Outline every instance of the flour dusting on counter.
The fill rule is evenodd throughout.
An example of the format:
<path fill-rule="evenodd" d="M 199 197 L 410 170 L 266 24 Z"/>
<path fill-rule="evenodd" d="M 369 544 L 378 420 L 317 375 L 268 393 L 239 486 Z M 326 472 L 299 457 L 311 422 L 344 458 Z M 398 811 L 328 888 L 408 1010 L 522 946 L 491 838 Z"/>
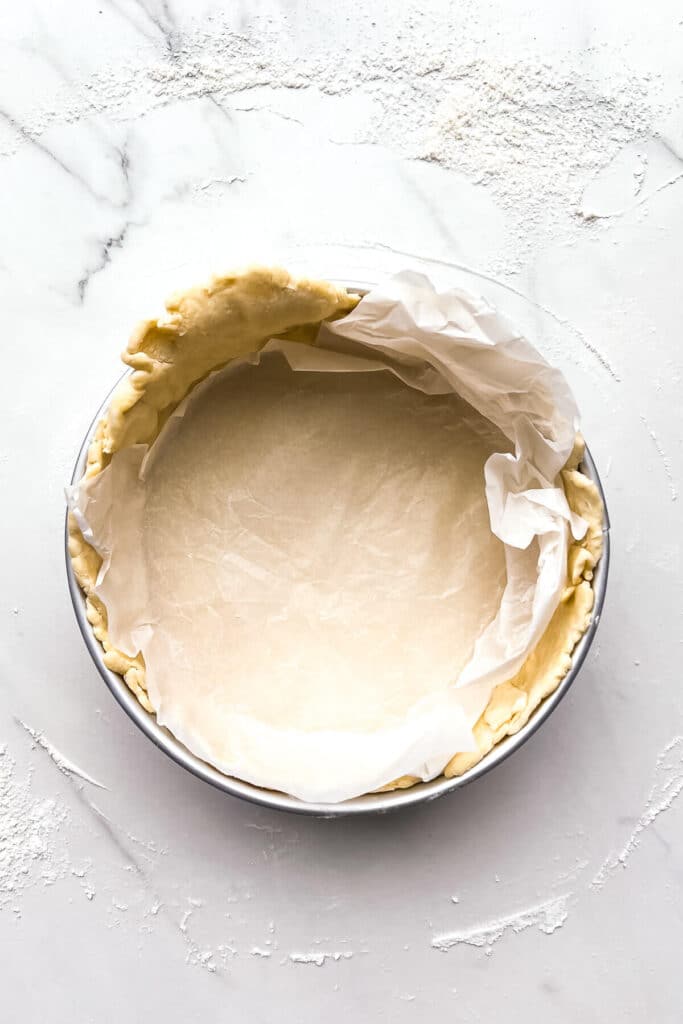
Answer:
<path fill-rule="evenodd" d="M 36 730 L 17 717 L 15 720 L 31 737 L 35 745 L 41 748 L 45 751 L 61 773 L 68 776 L 75 776 L 93 786 L 100 789 L 107 790 L 106 786 L 95 779 L 88 773 L 60 752 L 40 731 Z"/>
<path fill-rule="evenodd" d="M 676 501 L 678 497 L 678 492 L 673 475 L 670 459 L 664 450 L 657 435 L 650 425 L 645 416 L 641 415 L 640 419 L 648 433 L 663 467 L 669 489 L 671 500 Z"/>
<path fill-rule="evenodd" d="M 314 951 L 309 953 L 299 952 L 293 952 L 289 954 L 289 959 L 292 963 L 313 965 L 321 967 L 328 961 L 338 962 L 342 960 L 347 960 L 353 958 L 353 952 L 349 951 L 336 951 L 332 952 Z"/>
<path fill-rule="evenodd" d="M 316 57 L 298 47 L 285 18 L 252 18 L 237 32 L 225 16 L 187 22 L 170 55 L 143 47 L 122 66 L 118 61 L 60 86 L 48 105 L 25 112 L 21 131 L 0 122 L 0 152 L 11 152 L 23 144 L 42 145 L 41 136 L 56 121 L 78 121 L 97 113 L 121 122 L 133 121 L 177 101 L 212 104 L 227 117 L 267 115 L 290 123 L 293 141 L 308 131 L 323 145 L 385 146 L 411 161 L 434 163 L 486 190 L 504 212 L 511 228 L 505 251 L 489 265 L 505 273 L 520 269 L 540 239 L 586 231 L 598 219 L 580 214 L 582 191 L 626 146 L 657 134 L 656 124 L 663 107 L 657 75 L 628 67 L 620 51 L 589 49 L 580 57 L 558 50 L 552 57 L 529 46 L 513 52 L 492 35 L 481 35 L 482 14 L 469 4 L 458 4 L 456 12 L 407 18 L 405 25 L 386 24 L 381 37 L 360 35 L 341 61 L 333 38 Z M 634 194 L 638 194 L 649 171 L 645 157 L 639 158 Z M 244 172 L 223 179 L 228 185 L 245 180 Z M 458 46 L 439 41 L 457 37 Z M 194 186 L 206 188 L 205 177 Z"/>
<path fill-rule="evenodd" d="M 659 815 L 670 809 L 683 790 L 683 736 L 676 736 L 665 747 L 657 760 L 655 768 L 655 780 L 648 796 L 645 807 L 626 843 L 618 854 L 614 854 L 607 858 L 592 881 L 590 888 L 599 891 L 609 879 L 621 868 L 626 868 L 629 858 L 639 846 L 644 832 L 655 822 Z"/>
<path fill-rule="evenodd" d="M 24 890 L 36 884 L 50 885 L 66 875 L 69 867 L 66 849 L 59 839 L 59 834 L 68 817 L 67 809 L 54 798 L 40 798 L 33 793 L 30 774 L 23 782 L 17 779 L 16 763 L 9 755 L 4 746 L 0 746 L 0 911 L 10 908 L 18 916 L 21 912 L 19 900 Z"/>
<path fill-rule="evenodd" d="M 560 929 L 567 919 L 570 905 L 573 901 L 573 894 L 569 893 L 554 898 L 532 907 L 525 908 L 513 914 L 491 920 L 471 928 L 449 932 L 434 937 L 431 944 L 433 948 L 445 952 L 457 946 L 464 945 L 485 949 L 487 955 L 491 955 L 494 945 L 508 933 L 518 934 L 530 928 L 536 928 L 545 934 L 549 935 Z"/>
<path fill-rule="evenodd" d="M 253 946 L 250 951 L 251 955 L 256 957 L 265 959 L 270 958 L 272 954 L 272 950 L 266 949 L 262 947 L 257 946 Z"/>
<path fill-rule="evenodd" d="M 532 56 L 512 62 L 484 56 L 451 69 L 450 81 L 436 115 L 429 158 L 463 173 L 492 192 L 496 199 L 516 219 L 519 257 L 526 257 L 538 240 L 540 229 L 566 233 L 572 228 L 585 184 L 631 140 L 648 132 L 653 116 L 649 95 L 653 82 L 617 74 L 606 82 L 563 58 L 555 62 L 534 60 Z"/>

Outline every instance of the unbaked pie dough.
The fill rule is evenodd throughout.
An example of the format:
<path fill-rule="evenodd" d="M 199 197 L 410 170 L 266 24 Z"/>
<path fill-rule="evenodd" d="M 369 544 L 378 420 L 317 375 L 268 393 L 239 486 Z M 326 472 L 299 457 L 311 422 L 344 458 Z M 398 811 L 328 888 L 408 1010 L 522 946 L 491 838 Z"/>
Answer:
<path fill-rule="evenodd" d="M 134 372 L 120 384 L 90 446 L 85 479 L 90 485 L 125 450 L 120 469 L 136 478 L 148 446 L 165 430 L 148 463 L 138 551 L 146 567 L 146 601 L 153 630 L 147 638 L 147 659 L 115 648 L 111 638 L 125 632 L 125 621 L 109 622 L 105 588 L 97 585 L 103 559 L 83 535 L 76 516 L 69 516 L 69 549 L 76 578 L 86 595 L 87 613 L 109 669 L 121 674 L 140 702 L 200 755 L 216 764 L 215 750 L 234 744 L 227 761 L 239 759 L 240 734 L 235 714 L 252 716 L 269 729 L 350 730 L 371 737 L 375 727 L 400 721 L 418 701 L 440 694 L 468 663 L 478 637 L 496 614 L 506 582 L 504 544 L 491 532 L 484 488 L 484 464 L 492 453 L 510 451 L 510 443 L 495 426 L 456 394 L 424 394 L 386 371 L 355 373 L 295 372 L 281 353 L 265 351 L 257 365 L 240 359 L 261 349 L 270 338 L 314 345 L 320 323 L 342 317 L 359 299 L 325 282 L 294 281 L 283 271 L 255 270 L 185 293 L 168 303 L 166 317 L 140 325 L 122 357 Z M 595 485 L 578 470 L 583 446 L 579 437 L 560 479 L 570 507 L 588 525 L 584 537 L 569 544 L 566 588 L 547 630 L 516 676 L 496 686 L 473 731 L 475 749 L 455 751 L 443 774 L 462 775 L 506 735 L 516 732 L 568 671 L 574 646 L 589 624 L 593 604 L 592 575 L 602 549 L 603 509 Z M 412 785 L 417 778 L 404 776 L 381 788 Z M 182 723 L 165 710 L 176 705 L 184 707 Z M 189 394 L 185 415 L 169 418 Z M 111 608 L 111 614 L 125 619 L 126 608 Z"/>

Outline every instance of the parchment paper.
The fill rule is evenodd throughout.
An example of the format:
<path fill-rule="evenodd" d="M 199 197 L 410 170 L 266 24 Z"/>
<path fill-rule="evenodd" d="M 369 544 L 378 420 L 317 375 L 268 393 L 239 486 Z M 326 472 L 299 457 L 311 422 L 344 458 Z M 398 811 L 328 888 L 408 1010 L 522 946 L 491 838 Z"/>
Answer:
<path fill-rule="evenodd" d="M 565 379 L 483 301 L 458 290 L 438 295 L 425 277 L 405 272 L 363 298 L 351 315 L 321 328 L 317 348 L 273 339 L 256 354 L 211 376 L 180 405 L 150 449 L 140 444 L 116 453 L 102 474 L 76 486 L 69 500 L 83 531 L 104 558 L 97 589 L 108 610 L 110 639 L 121 651 L 144 654 L 149 694 L 160 721 L 197 754 L 232 775 L 310 800 L 334 802 L 370 791 L 405 774 L 434 778 L 456 752 L 475 748 L 471 730 L 497 684 L 514 675 L 549 623 L 566 582 L 568 530 L 581 537 L 585 524 L 571 513 L 556 477 L 571 452 L 579 417 Z M 214 515 L 209 494 L 190 494 L 182 486 L 203 459 L 202 485 L 233 473 Z M 220 386 L 235 406 L 235 446 L 211 448 L 221 416 Z M 210 417 L 199 424 L 207 439 L 201 456 L 183 455 L 184 416 Z M 281 458 L 272 459 L 272 438 L 258 436 L 261 419 L 283 439 L 295 417 L 298 432 Z M 358 532 L 359 555 L 346 543 L 331 543 L 333 517 Z M 186 559 L 207 561 L 207 592 L 198 597 Z M 178 488 L 165 471 L 169 450 L 187 472 Z M 238 434 L 255 410 L 251 401 L 263 403 L 247 437 Z M 180 515 L 185 526 L 165 535 L 165 520 Z M 354 435 L 353 425 L 363 421 L 366 441 Z M 403 440 L 375 435 L 399 433 L 412 422 Z M 449 430 L 453 430 L 453 462 L 449 459 Z M 407 528 L 391 547 L 391 533 Z M 454 636 L 446 628 L 453 608 Z M 485 495 L 490 523 L 481 512 Z"/>

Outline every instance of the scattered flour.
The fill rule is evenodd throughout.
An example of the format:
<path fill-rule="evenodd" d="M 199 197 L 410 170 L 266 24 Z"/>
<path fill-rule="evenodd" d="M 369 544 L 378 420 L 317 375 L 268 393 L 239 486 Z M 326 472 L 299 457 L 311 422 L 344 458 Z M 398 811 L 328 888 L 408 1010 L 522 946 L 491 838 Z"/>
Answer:
<path fill-rule="evenodd" d="M 204 968 L 210 973 L 216 973 L 218 967 L 213 949 L 201 946 L 192 938 L 189 928 L 189 921 L 196 909 L 202 906 L 202 902 L 195 899 L 187 899 L 188 907 L 184 912 L 179 923 L 179 929 L 187 946 L 186 959 L 187 964 Z"/>
<path fill-rule="evenodd" d="M 332 952 L 315 951 L 307 953 L 297 952 L 290 953 L 288 959 L 293 963 L 314 965 L 318 967 L 322 967 L 326 961 L 330 961 L 338 962 L 342 960 L 347 960 L 353 958 L 353 952 L 349 951 L 338 951 Z"/>
<path fill-rule="evenodd" d="M 660 755 L 655 765 L 655 780 L 648 796 L 645 808 L 627 841 L 620 852 L 607 858 L 593 879 L 590 888 L 599 891 L 611 877 L 621 868 L 625 868 L 630 857 L 640 844 L 643 834 L 656 820 L 662 813 L 670 809 L 683 790 L 683 736 L 677 736 L 669 742 Z"/>
<path fill-rule="evenodd" d="M 585 891 L 599 892 L 620 868 L 625 868 L 630 857 L 639 846 L 644 833 L 660 815 L 671 808 L 683 791 L 683 736 L 675 736 L 664 748 L 656 761 L 654 782 L 648 796 L 645 807 L 627 841 L 619 853 L 608 857 Z M 566 893 L 542 903 L 470 928 L 434 936 L 431 946 L 439 951 L 447 951 L 457 946 L 465 945 L 484 949 L 487 955 L 491 955 L 494 945 L 507 934 L 517 934 L 535 927 L 548 936 L 560 929 L 567 919 L 571 908 L 580 899 L 580 894 Z M 564 876 L 567 881 L 573 874 L 580 874 L 588 864 L 580 860 L 573 871 Z"/>
<path fill-rule="evenodd" d="M 22 720 L 17 718 L 16 722 L 29 734 L 35 745 L 44 750 L 61 773 L 68 776 L 75 776 L 97 788 L 107 790 L 106 786 L 95 779 L 84 770 L 64 755 L 45 737 L 43 733 L 33 728 Z"/>
<path fill-rule="evenodd" d="M 672 501 L 678 500 L 678 493 L 674 478 L 670 459 L 662 447 L 657 435 L 648 422 L 642 414 L 640 418 L 653 444 L 657 454 L 662 464 L 669 489 L 670 497 Z"/>
<path fill-rule="evenodd" d="M 530 928 L 537 928 L 545 934 L 549 935 L 560 929 L 567 919 L 571 903 L 573 898 L 572 894 L 565 894 L 513 914 L 489 921 L 469 929 L 454 931 L 437 936 L 432 939 L 432 947 L 444 952 L 462 944 L 485 949 L 488 956 L 492 953 L 494 945 L 507 934 L 518 934 Z"/>
<path fill-rule="evenodd" d="M 4 747 L 0 747 L 0 911 L 10 908 L 20 914 L 19 900 L 24 889 L 37 884 L 50 885 L 68 873 L 69 863 L 65 846 L 59 839 L 59 833 L 67 818 L 67 810 L 54 798 L 41 799 L 32 792 L 30 775 L 24 782 L 16 778 L 16 762 L 9 756 Z"/>
<path fill-rule="evenodd" d="M 511 215 L 517 228 L 515 240 L 520 257 L 526 257 L 541 233 L 567 233 L 576 224 L 577 212 L 585 185 L 631 141 L 651 133 L 654 116 L 651 81 L 616 74 L 606 81 L 578 68 L 566 59 L 550 63 L 529 58 L 510 63 L 483 57 L 451 69 L 451 81 L 435 115 L 427 157 L 463 173 L 492 192 L 499 204 Z"/>
<path fill-rule="evenodd" d="M 386 29 L 382 37 L 359 34 L 340 60 L 336 39 L 330 39 L 328 52 L 303 46 L 288 28 L 286 16 L 272 23 L 255 18 L 239 32 L 219 17 L 186 25 L 175 35 L 172 53 L 148 46 L 118 54 L 115 61 L 65 83 L 46 107 L 24 112 L 20 129 L 0 123 L 0 153 L 37 140 L 54 121 L 74 121 L 101 114 L 120 122 L 131 122 L 160 107 L 179 102 L 213 102 L 226 111 L 264 111 L 291 122 L 293 134 L 305 129 L 319 135 L 321 144 L 387 146 L 406 159 L 433 162 L 457 172 L 488 191 L 509 220 L 509 238 L 498 262 L 487 269 L 507 274 L 519 268 L 539 240 L 589 230 L 579 211 L 583 189 L 630 143 L 656 135 L 655 125 L 664 107 L 657 75 L 633 72 L 622 52 L 587 48 L 581 56 L 560 52 L 550 56 L 516 44 L 517 60 L 510 60 L 511 46 L 483 35 L 481 17 L 474 5 L 461 4 L 432 23 L 418 14 Z M 648 168 L 644 162 L 637 167 L 634 188 L 640 190 Z"/>

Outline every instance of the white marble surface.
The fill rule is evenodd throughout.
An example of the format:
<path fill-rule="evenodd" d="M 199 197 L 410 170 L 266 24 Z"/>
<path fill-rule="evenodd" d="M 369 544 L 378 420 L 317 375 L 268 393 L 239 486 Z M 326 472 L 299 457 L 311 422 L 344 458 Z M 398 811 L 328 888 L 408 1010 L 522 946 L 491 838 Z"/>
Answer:
<path fill-rule="evenodd" d="M 432 1020 L 443 1014 L 462 1022 L 512 1020 L 678 1022 L 681 1018 L 683 784 L 681 523 L 682 445 L 680 278 L 683 200 L 682 20 L 676 2 L 500 0 L 493 2 L 383 2 L 160 0 L 30 1 L 4 6 L 0 26 L 0 280 L 2 323 L 0 473 L 4 546 L 0 604 L 0 919 L 3 1019 L 29 1022 L 206 1021 Z M 613 526 L 613 562 L 607 605 L 597 642 L 571 694 L 526 748 L 484 780 L 429 807 L 377 820 L 306 820 L 260 810 L 214 792 L 163 758 L 115 706 L 89 660 L 74 623 L 63 572 L 63 487 L 90 417 L 118 374 L 117 355 L 135 319 L 154 312 L 173 287 L 252 258 L 277 259 L 327 275 L 371 280 L 388 270 L 423 265 L 441 281 L 479 288 L 518 320 L 540 348 L 566 372 L 583 410 L 584 428 L 605 479 Z"/>

